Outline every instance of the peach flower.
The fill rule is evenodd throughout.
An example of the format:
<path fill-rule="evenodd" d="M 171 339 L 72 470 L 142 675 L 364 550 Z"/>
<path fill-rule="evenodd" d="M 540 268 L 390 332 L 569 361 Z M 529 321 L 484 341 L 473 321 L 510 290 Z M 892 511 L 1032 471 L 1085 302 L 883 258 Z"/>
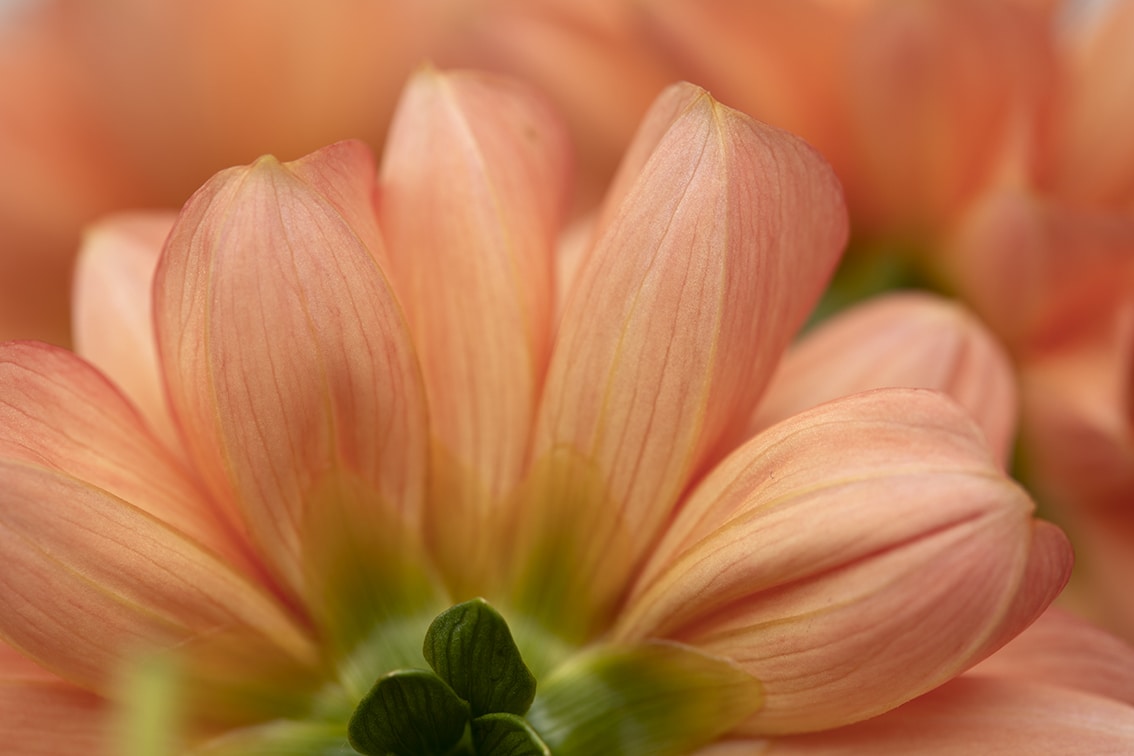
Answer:
<path fill-rule="evenodd" d="M 39 0 L 9 13 L 0 26 L 0 161 L 5 167 L 0 183 L 0 338 L 39 338 L 66 344 L 71 266 L 83 226 L 107 211 L 134 207 L 176 207 L 213 172 L 269 151 L 292 159 L 337 139 L 358 137 L 380 146 L 396 96 L 407 74 L 420 60 L 443 24 L 438 3 L 374 3 L 361 0 L 319 4 L 281 0 L 199 0 L 157 4 L 142 0 L 75 3 L 64 0 Z"/>
<path fill-rule="evenodd" d="M 555 249 L 568 192 L 564 128 L 538 99 L 508 80 L 427 70 L 413 78 L 399 106 L 377 182 L 371 153 L 358 142 L 340 143 L 288 164 L 269 157 L 215 175 L 183 208 L 158 251 L 164 220 L 110 222 L 90 235 L 79 279 L 79 355 L 34 341 L 0 345 L 0 505 L 3 737 L 23 753 L 110 752 L 105 715 L 121 675 L 146 654 L 170 652 L 183 673 L 187 747 L 209 753 L 347 752 L 347 738 L 363 752 L 417 751 L 407 744 L 454 731 L 480 745 L 496 726 L 558 754 L 686 753 L 720 739 L 827 731 L 879 716 L 949 683 L 1030 625 L 1064 585 L 1072 556 L 1061 531 L 1033 517 L 1032 501 L 1001 470 L 1002 406 L 985 407 L 964 388 L 1003 360 L 962 319 L 923 302 L 895 305 L 898 313 L 934 313 L 925 329 L 897 327 L 893 344 L 930 332 L 954 343 L 946 373 L 907 371 L 902 381 L 951 389 L 980 414 L 980 425 L 946 395 L 929 389 L 878 388 L 799 409 L 768 427 L 753 418 L 789 342 L 822 291 L 846 238 L 846 214 L 833 172 L 804 142 L 728 109 L 689 84 L 666 90 L 643 123 L 560 307 L 555 304 Z M 461 633 L 439 648 L 437 625 L 478 595 L 499 609 L 536 681 L 534 700 L 490 705 L 463 684 Z M 869 378 L 860 367 L 814 391 L 818 402 L 902 373 L 900 365 Z M 411 701 L 398 709 L 389 685 L 445 699 L 444 717 Z M 1131 737 L 1128 720 L 1103 706 L 1097 723 Z"/>

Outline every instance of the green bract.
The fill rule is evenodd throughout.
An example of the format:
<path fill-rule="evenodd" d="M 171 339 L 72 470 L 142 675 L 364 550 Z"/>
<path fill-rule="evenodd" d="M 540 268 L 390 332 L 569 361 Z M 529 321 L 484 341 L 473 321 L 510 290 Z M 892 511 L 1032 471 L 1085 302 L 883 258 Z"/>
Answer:
<path fill-rule="evenodd" d="M 551 672 L 537 694 L 535 679 L 524 662 L 504 618 L 480 598 L 451 607 L 434 619 L 427 630 L 422 654 L 433 670 L 403 669 L 385 674 L 361 700 L 348 725 L 349 742 L 357 751 L 374 756 L 632 756 L 683 754 L 715 739 L 758 710 L 763 703 L 760 683 L 727 661 L 675 643 L 651 641 L 633 645 L 595 645 L 581 649 Z"/>

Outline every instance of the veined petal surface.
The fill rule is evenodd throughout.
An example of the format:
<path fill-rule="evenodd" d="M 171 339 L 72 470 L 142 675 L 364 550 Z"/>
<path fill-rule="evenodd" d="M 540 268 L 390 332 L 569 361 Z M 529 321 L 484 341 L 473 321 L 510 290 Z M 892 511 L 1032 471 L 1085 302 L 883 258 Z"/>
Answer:
<path fill-rule="evenodd" d="M 755 413 L 749 432 L 755 433 L 808 408 L 840 397 L 872 389 L 890 387 L 929 388 L 949 394 L 971 413 L 983 430 L 997 459 L 1003 463 L 1010 454 L 1018 411 L 1014 372 L 1005 351 L 974 317 L 954 302 L 928 294 L 899 293 L 879 296 L 828 319 L 807 334 L 787 352 Z"/>
<path fill-rule="evenodd" d="M 822 289 L 845 241 L 846 221 L 839 187 L 827 165 L 803 142 L 724 107 L 702 92 L 686 99 L 578 275 L 559 327 L 537 423 L 528 505 L 521 507 L 519 593 L 529 595 L 536 614 L 570 612 L 574 621 L 606 608 L 667 517 L 686 484 L 734 443 L 781 352 Z M 569 607 L 534 582 L 537 575 L 590 605 Z M 672 97 L 663 97 L 659 107 L 672 110 Z M 547 578 L 548 569 L 571 573 Z"/>
<path fill-rule="evenodd" d="M 766 706 L 745 727 L 754 734 L 783 733 L 823 729 L 874 716 L 941 684 L 988 654 L 1038 616 L 1066 582 L 1072 557 L 1065 538 L 1055 527 L 1032 521 L 1032 505 L 1024 493 L 998 471 L 978 430 L 956 405 L 932 391 L 888 389 L 857 395 L 816 408 L 773 427 L 743 446 L 698 486 L 652 556 L 617 623 L 616 638 L 670 637 L 731 659 L 765 684 Z"/>
<path fill-rule="evenodd" d="M 277 690 L 275 676 L 307 676 L 320 662 L 306 631 L 274 596 L 189 539 L 129 503 L 71 476 L 14 460 L 2 460 L 0 470 L 6 485 L 0 492 L 0 541 L 6 564 L 0 579 L 0 636 L 58 675 L 89 689 L 107 692 L 115 674 L 139 652 L 174 649 L 190 655 L 203 686 L 212 693 L 204 707 L 212 717 L 239 721 L 267 699 L 287 697 L 294 687 Z"/>
<path fill-rule="evenodd" d="M 173 409 L 191 457 L 211 490 L 244 526 L 289 587 L 305 601 L 338 644 L 350 647 L 395 596 L 386 589 L 394 585 L 411 595 L 417 587 L 390 578 L 387 587 L 372 571 L 403 568 L 419 537 L 426 461 L 425 406 L 419 371 L 401 310 L 381 269 L 382 243 L 374 217 L 375 168 L 369 151 L 360 143 L 342 142 L 286 165 L 266 156 L 251 166 L 220 172 L 189 201 L 172 233 L 155 278 L 155 306 L 159 353 Z"/>
<path fill-rule="evenodd" d="M 567 137 L 561 124 L 539 98 L 513 81 L 476 73 L 445 74 L 426 68 L 410 80 L 392 127 L 380 177 L 379 220 L 386 243 L 390 275 L 397 289 L 420 356 L 429 406 L 434 449 L 430 515 L 427 522 L 432 547 L 452 582 L 463 583 L 484 571 L 500 546 L 488 534 L 500 532 L 501 500 L 518 481 L 523 470 L 532 420 L 549 350 L 553 304 L 552 271 L 556 238 L 568 196 Z"/>

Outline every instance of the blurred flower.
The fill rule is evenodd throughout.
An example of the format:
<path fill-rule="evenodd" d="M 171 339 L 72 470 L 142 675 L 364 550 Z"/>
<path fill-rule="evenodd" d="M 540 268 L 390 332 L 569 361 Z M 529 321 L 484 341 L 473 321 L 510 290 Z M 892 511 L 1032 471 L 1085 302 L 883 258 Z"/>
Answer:
<path fill-rule="evenodd" d="M 40 0 L 13 11 L 0 26 L 0 159 L 6 167 L 0 185 L 0 338 L 39 338 L 67 344 L 67 299 L 71 269 L 82 227 L 107 211 L 135 207 L 179 207 L 193 190 L 220 168 L 249 161 L 266 151 L 293 158 L 341 138 L 356 137 L 380 146 L 396 96 L 408 72 L 419 63 L 443 25 L 442 3 L 375 3 L 359 0 L 319 5 L 291 0 L 207 0 L 153 4 L 144 0 L 74 3 L 63 0 Z"/>
<path fill-rule="evenodd" d="M 998 649 L 1040 614 L 1065 582 L 1071 555 L 1060 531 L 1033 518 L 1031 501 L 1000 470 L 1003 403 L 975 400 L 964 387 L 1004 361 L 982 335 L 932 301 L 887 304 L 915 321 L 881 338 L 900 345 L 934 332 L 954 343 L 948 370 L 880 367 L 874 378 L 848 353 L 820 369 L 845 372 L 850 391 L 893 379 L 952 390 L 979 413 L 980 427 L 940 392 L 882 388 L 810 407 L 800 396 L 784 400 L 803 410 L 766 428 L 752 417 L 788 342 L 823 289 L 846 235 L 839 187 L 826 164 L 801 141 L 722 106 L 692 86 L 670 88 L 653 107 L 615 180 L 561 307 L 554 305 L 554 250 L 569 189 L 563 128 L 526 89 L 481 75 L 422 72 L 410 83 L 396 117 L 377 184 L 369 151 L 343 142 L 288 164 L 269 158 L 216 175 L 187 203 L 157 255 L 166 219 L 112 221 L 90 233 L 78 282 L 79 311 L 96 316 L 78 334 L 79 356 L 45 344 L 14 342 L 0 346 L 0 544 L 0 617 L 6 698 L 0 730 L 22 752 L 96 751 L 117 674 L 141 653 L 169 648 L 182 658 L 191 738 L 202 747 L 235 754 L 343 748 L 346 717 L 379 675 L 418 663 L 428 619 L 450 603 L 481 594 L 502 610 L 540 684 L 530 717 L 558 754 L 597 752 L 571 739 L 614 707 L 619 723 L 594 737 L 630 751 L 686 752 L 721 735 L 777 735 L 830 729 L 879 715 L 943 684 Z M 843 391 L 835 380 L 815 389 L 818 403 Z M 650 697 L 658 684 L 672 694 L 659 711 Z"/>

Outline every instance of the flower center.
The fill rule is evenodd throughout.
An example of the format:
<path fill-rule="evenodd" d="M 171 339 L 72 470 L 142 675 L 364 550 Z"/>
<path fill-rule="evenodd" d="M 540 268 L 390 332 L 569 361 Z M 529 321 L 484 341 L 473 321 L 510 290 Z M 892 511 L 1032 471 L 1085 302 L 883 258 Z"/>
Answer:
<path fill-rule="evenodd" d="M 548 748 L 524 717 L 535 697 L 536 680 L 524 662 L 504 618 L 480 598 L 451 607 L 433 620 L 426 633 L 422 652 L 431 669 L 399 669 L 383 675 L 360 702 L 348 725 L 349 742 L 357 752 L 379 756 L 437 755 L 442 756 L 508 754 L 551 754 Z"/>

